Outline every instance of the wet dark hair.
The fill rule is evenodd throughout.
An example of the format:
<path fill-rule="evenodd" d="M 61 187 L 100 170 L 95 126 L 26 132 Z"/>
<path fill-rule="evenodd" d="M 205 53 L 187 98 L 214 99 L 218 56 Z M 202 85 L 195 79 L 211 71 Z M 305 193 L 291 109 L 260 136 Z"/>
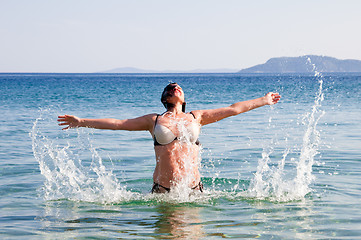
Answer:
<path fill-rule="evenodd" d="M 172 104 L 167 102 L 167 98 L 169 97 L 168 91 L 169 91 L 175 88 L 178 84 L 175 82 L 171 82 L 173 83 L 169 83 L 164 89 L 161 96 L 161 101 L 166 109 L 168 109 L 175 106 Z M 185 112 L 186 103 L 185 101 L 182 105 L 182 111 Z"/>

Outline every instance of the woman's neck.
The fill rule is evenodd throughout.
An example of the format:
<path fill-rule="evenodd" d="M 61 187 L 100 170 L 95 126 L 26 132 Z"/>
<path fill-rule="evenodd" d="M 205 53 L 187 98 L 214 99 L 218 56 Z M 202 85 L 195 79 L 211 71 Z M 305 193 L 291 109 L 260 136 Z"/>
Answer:
<path fill-rule="evenodd" d="M 181 114 L 179 113 L 183 113 L 182 108 L 182 104 L 177 104 L 167 109 L 167 112 L 170 112 L 176 115 Z"/>

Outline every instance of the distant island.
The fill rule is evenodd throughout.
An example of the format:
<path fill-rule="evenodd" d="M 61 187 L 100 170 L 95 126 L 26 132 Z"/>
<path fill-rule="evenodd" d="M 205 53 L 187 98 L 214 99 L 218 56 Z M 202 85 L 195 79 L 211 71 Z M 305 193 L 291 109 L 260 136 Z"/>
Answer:
<path fill-rule="evenodd" d="M 361 72 L 361 60 L 340 60 L 332 57 L 311 55 L 304 55 L 306 56 L 294 57 L 283 57 L 273 58 L 269 59 L 266 63 L 257 65 L 249 68 L 243 69 L 237 73 L 309 73 L 313 72 L 314 65 L 316 70 L 320 72 L 329 72 L 327 73 L 338 72 L 342 73 L 349 72 Z"/>
<path fill-rule="evenodd" d="M 235 73 L 239 70 L 235 69 L 224 69 L 226 68 L 218 69 L 196 69 L 187 71 L 175 70 L 169 70 L 159 71 L 142 69 L 131 67 L 124 67 L 122 68 L 117 68 L 101 72 L 102 73 Z"/>
<path fill-rule="evenodd" d="M 334 73 L 337 72 L 343 73 L 348 72 L 361 72 L 361 60 L 342 60 L 327 56 L 305 55 L 306 56 L 292 57 L 278 57 L 269 59 L 266 63 L 253 66 L 254 67 L 246 68 L 241 70 L 233 69 L 198 69 L 186 71 L 168 70 L 160 71 L 140 69 L 139 68 L 129 67 L 117 68 L 100 72 L 101 73 L 239 73 L 243 74 L 254 73 L 312 73 L 315 65 L 316 70 L 320 72 Z"/>

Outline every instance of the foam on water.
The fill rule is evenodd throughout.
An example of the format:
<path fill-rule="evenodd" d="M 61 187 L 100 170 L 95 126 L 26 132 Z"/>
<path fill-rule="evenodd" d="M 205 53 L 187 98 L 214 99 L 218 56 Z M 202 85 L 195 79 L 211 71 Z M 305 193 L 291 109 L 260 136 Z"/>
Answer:
<path fill-rule="evenodd" d="M 312 174 L 312 167 L 314 163 L 314 159 L 317 154 L 320 141 L 320 134 L 316 127 L 318 122 L 325 112 L 320 109 L 324 96 L 323 91 L 323 77 L 321 73 L 317 71 L 316 66 L 312 63 L 310 58 L 307 58 L 308 63 L 312 65 L 315 79 L 317 79 L 319 85 L 311 111 L 307 113 L 303 116 L 303 124 L 306 128 L 303 136 L 301 149 L 297 160 L 296 161 L 296 169 L 285 170 L 285 164 L 290 151 L 289 147 L 285 149 L 282 157 L 279 161 L 276 166 L 271 166 L 271 156 L 274 150 L 272 140 L 270 146 L 263 150 L 261 160 L 259 158 L 257 170 L 248 190 L 239 194 L 243 196 L 259 199 L 265 199 L 273 201 L 290 201 L 303 199 L 308 193 L 313 192 L 310 186 L 315 178 Z M 296 160 L 291 157 L 292 162 Z M 291 175 L 288 171 L 292 171 Z M 269 122 L 272 122 L 270 117 Z"/>

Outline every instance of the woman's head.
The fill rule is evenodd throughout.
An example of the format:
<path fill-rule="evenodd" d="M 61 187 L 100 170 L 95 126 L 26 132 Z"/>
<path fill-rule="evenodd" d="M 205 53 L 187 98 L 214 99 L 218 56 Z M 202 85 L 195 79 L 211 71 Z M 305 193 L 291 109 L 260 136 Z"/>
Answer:
<path fill-rule="evenodd" d="M 182 111 L 185 112 L 185 106 L 186 104 L 184 98 L 184 93 L 182 89 L 178 84 L 174 82 L 169 84 L 165 87 L 161 96 L 161 101 L 166 109 L 168 109 L 174 107 L 177 103 L 181 103 L 182 105 Z"/>

